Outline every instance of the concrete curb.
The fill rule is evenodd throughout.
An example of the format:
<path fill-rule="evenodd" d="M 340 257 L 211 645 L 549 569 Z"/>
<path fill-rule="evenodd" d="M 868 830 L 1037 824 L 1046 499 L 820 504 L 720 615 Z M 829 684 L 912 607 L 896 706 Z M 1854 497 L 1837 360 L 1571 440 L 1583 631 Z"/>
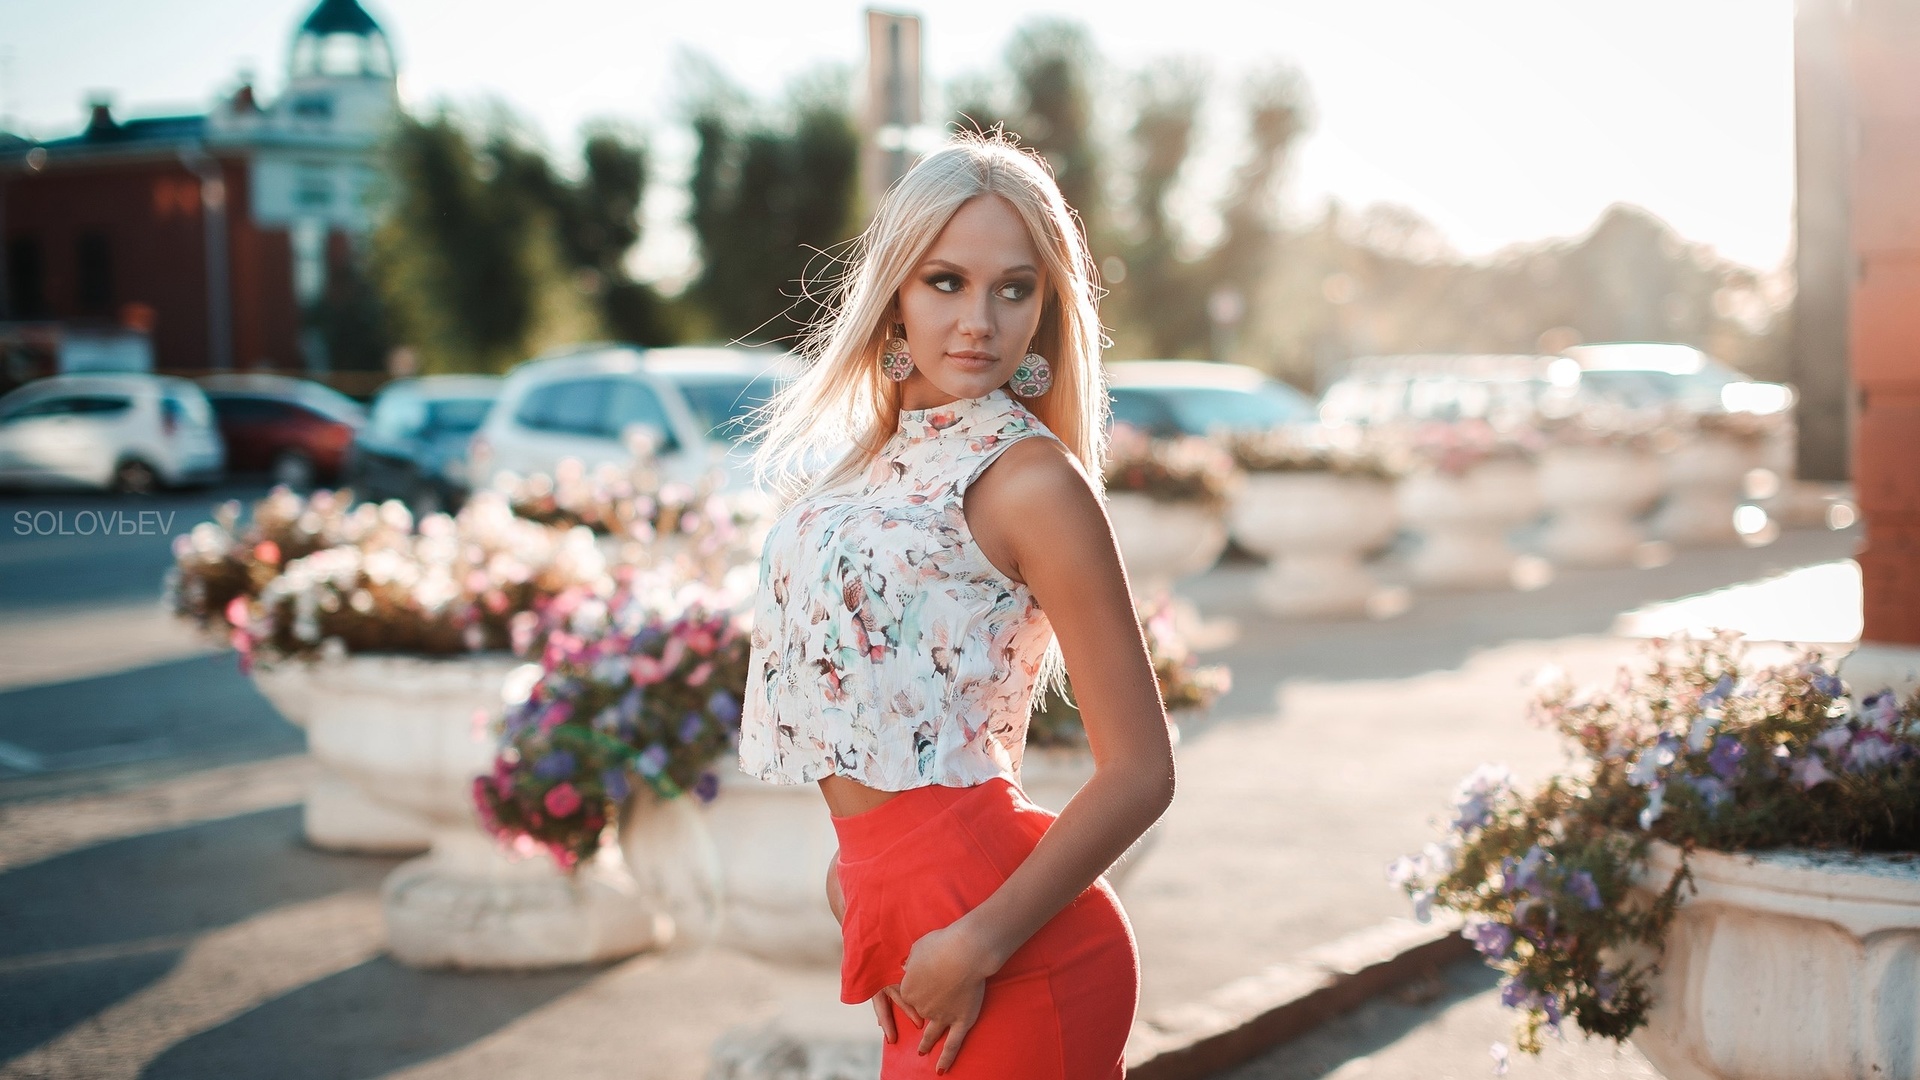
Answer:
<path fill-rule="evenodd" d="M 1296 961 L 1276 965 L 1224 985 L 1196 1003 L 1170 1008 L 1136 1025 L 1127 1048 L 1126 1069 L 1129 1080 L 1201 1080 L 1248 1061 L 1381 994 L 1471 954 L 1471 945 L 1458 935 L 1459 922 L 1436 920 L 1428 924 L 1392 919 L 1309 951 Z"/>

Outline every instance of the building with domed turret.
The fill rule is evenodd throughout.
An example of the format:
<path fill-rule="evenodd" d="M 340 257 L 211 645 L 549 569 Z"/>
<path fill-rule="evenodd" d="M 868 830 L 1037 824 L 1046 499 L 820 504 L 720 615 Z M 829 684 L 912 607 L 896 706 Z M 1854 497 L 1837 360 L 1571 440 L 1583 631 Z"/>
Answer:
<path fill-rule="evenodd" d="M 323 374 L 333 366 L 318 335 L 302 331 L 302 313 L 326 293 L 329 277 L 373 227 L 370 203 L 377 148 L 397 115 L 396 66 L 390 40 L 357 0 L 321 0 L 300 25 L 290 46 L 285 90 L 272 102 L 260 101 L 249 84 L 221 96 L 207 114 L 119 119 L 105 100 L 94 101 L 86 129 L 68 137 L 36 142 L 0 134 L 0 349 L 6 353 L 0 388 L 55 369 L 141 365 L 164 371 L 272 370 Z"/>

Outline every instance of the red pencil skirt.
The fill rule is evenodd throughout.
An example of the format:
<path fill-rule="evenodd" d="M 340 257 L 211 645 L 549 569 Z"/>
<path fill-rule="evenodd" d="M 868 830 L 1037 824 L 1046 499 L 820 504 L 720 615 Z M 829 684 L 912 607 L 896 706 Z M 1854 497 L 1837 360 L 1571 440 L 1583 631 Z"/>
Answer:
<path fill-rule="evenodd" d="M 839 873 L 844 897 L 842 999 L 849 1004 L 867 1002 L 887 986 L 901 981 L 909 950 L 922 935 L 950 924 L 988 898 L 1030 853 L 1057 816 L 1033 803 L 1005 777 L 968 787 L 927 786 L 908 790 L 870 810 L 833 820 L 839 839 Z M 955 1080 L 1113 1080 L 1123 1076 L 1122 1053 L 1138 1004 L 1139 962 L 1131 926 L 1111 887 L 1102 876 L 1033 935 L 986 984 L 981 1013 L 946 1076 Z M 946 1036 L 925 1057 L 918 1054 L 920 1031 L 897 1004 L 891 1004 L 899 1039 L 883 1048 L 882 1080 L 932 1076 Z"/>

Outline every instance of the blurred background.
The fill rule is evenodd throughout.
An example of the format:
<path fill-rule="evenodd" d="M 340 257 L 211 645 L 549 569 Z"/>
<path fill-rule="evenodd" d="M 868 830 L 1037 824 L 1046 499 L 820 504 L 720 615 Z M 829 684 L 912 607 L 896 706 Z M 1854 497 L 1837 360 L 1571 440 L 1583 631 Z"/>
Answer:
<path fill-rule="evenodd" d="M 954 131 L 1001 128 L 1044 155 L 1081 218 L 1101 275 L 1113 426 L 1106 502 L 1180 749 L 1181 798 L 1114 871 L 1140 944 L 1143 998 L 1127 1060 L 1145 1076 L 1486 1076 L 1503 995 L 1446 927 L 1414 927 L 1380 869 L 1426 842 L 1460 775 L 1490 760 L 1537 778 L 1563 756 L 1527 709 L 1542 668 L 1601 680 L 1653 639 L 1734 630 L 1770 658 L 1809 642 L 1861 684 L 1920 686 L 1920 186 L 1920 0 L 1237 0 L 711 4 L 480 0 L 0 0 L 0 580 L 0 1076 L 493 1077 L 557 1072 L 671 1078 L 876 1076 L 872 1013 L 833 1005 L 841 939 L 818 882 L 835 840 L 810 788 L 751 784 L 734 768 L 757 557 L 775 505 L 751 475 L 745 417 L 799 369 L 794 346 L 886 186 Z M 1393 954 L 1395 991 L 1236 1072 L 1197 1064 L 1184 1040 L 1276 986 Z M 1094 768 L 1078 710 L 1057 692 L 1036 704 L 1022 786 L 1059 807 Z M 1634 1049 L 1572 1039 L 1550 1047 L 1535 1076 L 1656 1076 Z M 579 648 L 633 660 L 583 669 Z"/>
<path fill-rule="evenodd" d="M 270 371 L 304 376 L 366 399 L 386 378 L 413 373 L 496 372 L 550 348 L 584 341 L 788 343 L 837 245 L 857 232 L 886 180 L 952 127 L 1004 125 L 1047 156 L 1083 219 L 1104 275 L 1114 358 L 1231 359 L 1317 394 L 1356 356 L 1417 353 L 1553 353 L 1582 341 L 1643 340 L 1691 344 L 1755 378 L 1786 380 L 1793 372 L 1793 7 L 1784 0 L 1588 6 L 1511 4 L 1195 5 L 1171 20 L 1161 5 L 930 5 L 900 20 L 837 4 L 751 4 L 722 10 L 568 4 L 323 3 L 310 9 L 212 0 L 180 10 L 111 1 L 71 8 L 16 5 L 0 48 L 0 153 L 7 252 L 0 339 L 7 383 L 113 362 L 167 372 Z M 1818 472 L 1837 476 L 1840 455 L 1826 445 Z"/>

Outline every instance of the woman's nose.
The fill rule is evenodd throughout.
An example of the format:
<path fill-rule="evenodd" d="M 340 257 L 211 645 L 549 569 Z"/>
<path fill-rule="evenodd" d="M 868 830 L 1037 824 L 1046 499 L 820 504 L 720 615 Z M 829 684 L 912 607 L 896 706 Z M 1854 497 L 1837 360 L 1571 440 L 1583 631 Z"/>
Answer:
<path fill-rule="evenodd" d="M 962 310 L 958 326 L 960 332 L 971 337 L 982 338 L 991 337 L 994 326 L 991 296 L 982 292 L 976 292 Z"/>

